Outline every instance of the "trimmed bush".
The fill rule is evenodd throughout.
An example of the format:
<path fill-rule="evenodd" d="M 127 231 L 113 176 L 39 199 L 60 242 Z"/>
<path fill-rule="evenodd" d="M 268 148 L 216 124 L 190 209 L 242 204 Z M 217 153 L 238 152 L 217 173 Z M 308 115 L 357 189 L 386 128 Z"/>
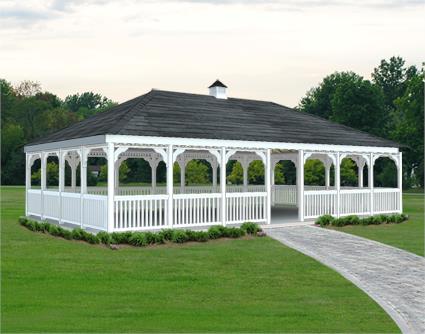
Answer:
<path fill-rule="evenodd" d="M 171 241 L 175 243 L 183 243 L 189 241 L 189 237 L 186 231 L 182 230 L 174 230 L 173 232 Z"/>
<path fill-rule="evenodd" d="M 102 231 L 97 234 L 97 236 L 102 244 L 109 245 L 111 243 L 112 239 L 110 234 Z"/>
<path fill-rule="evenodd" d="M 322 215 L 316 219 L 315 224 L 319 225 L 323 227 L 324 226 L 330 225 L 335 219 L 333 216 L 329 215 Z"/>
<path fill-rule="evenodd" d="M 240 229 L 244 230 L 246 234 L 255 235 L 259 232 L 261 231 L 261 229 L 256 223 L 250 222 L 244 222 L 240 227 Z"/>
<path fill-rule="evenodd" d="M 344 217 L 336 218 L 330 215 L 324 215 L 319 217 L 314 223 L 323 227 L 329 225 L 340 227 L 348 225 L 374 225 L 394 223 L 400 223 L 408 220 L 408 216 L 404 214 L 395 214 L 389 215 L 379 214 L 381 215 L 372 216 L 361 218 L 355 215 L 346 216 Z"/>
<path fill-rule="evenodd" d="M 25 217 L 20 217 L 18 221 L 23 226 L 30 230 L 50 234 L 54 236 L 61 237 L 69 240 L 73 239 L 87 242 L 91 244 L 97 244 L 101 243 L 106 245 L 115 244 L 128 244 L 139 247 L 155 244 L 162 244 L 168 241 L 175 243 L 183 243 L 188 241 L 205 242 L 211 239 L 216 239 L 224 237 L 233 238 L 238 238 L 247 234 L 256 235 L 261 229 L 257 224 L 250 222 L 243 223 L 240 228 L 219 226 L 219 225 L 210 227 L 207 231 L 198 231 L 174 229 L 164 229 L 157 233 L 151 232 L 120 232 L 109 233 L 102 231 L 95 235 L 80 228 L 77 228 L 71 231 L 57 225 L 46 222 L 40 222 L 29 219 Z"/>
<path fill-rule="evenodd" d="M 222 226 L 213 226 L 209 228 L 207 233 L 208 233 L 210 239 L 217 239 L 222 237 L 223 235 L 223 233 Z"/>
<path fill-rule="evenodd" d="M 146 235 L 146 233 L 140 232 L 136 232 L 132 234 L 132 236 L 128 239 L 130 245 L 141 247 L 149 245 L 148 244 L 148 239 Z"/>

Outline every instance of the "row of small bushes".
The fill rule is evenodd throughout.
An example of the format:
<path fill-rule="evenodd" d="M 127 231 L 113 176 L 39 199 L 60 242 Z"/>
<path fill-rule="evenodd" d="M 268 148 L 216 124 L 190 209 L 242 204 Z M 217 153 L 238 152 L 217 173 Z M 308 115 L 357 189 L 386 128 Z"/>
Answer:
<path fill-rule="evenodd" d="M 394 223 L 398 224 L 403 222 L 407 220 L 408 216 L 405 214 L 395 214 L 387 215 L 382 214 L 378 215 L 361 218 L 355 215 L 346 216 L 344 217 L 336 218 L 330 215 L 323 215 L 318 218 L 314 223 L 321 226 L 326 226 L 330 225 L 333 226 L 340 227 L 348 225 L 374 225 Z"/>
<path fill-rule="evenodd" d="M 212 226 L 206 231 L 198 231 L 175 229 L 164 229 L 158 232 L 115 232 L 111 233 L 105 232 L 101 232 L 93 234 L 79 228 L 74 229 L 71 231 L 56 225 L 45 222 L 40 222 L 23 217 L 21 217 L 18 222 L 30 230 L 49 234 L 71 240 L 71 239 L 85 241 L 91 244 L 103 244 L 107 245 L 116 244 L 126 244 L 134 246 L 142 247 L 155 244 L 163 244 L 167 242 L 179 243 L 183 243 L 191 241 L 201 242 L 205 242 L 209 240 L 221 238 L 239 238 L 246 235 L 255 235 L 262 230 L 257 224 L 250 222 L 243 223 L 239 228 L 234 227 L 216 226 Z"/>

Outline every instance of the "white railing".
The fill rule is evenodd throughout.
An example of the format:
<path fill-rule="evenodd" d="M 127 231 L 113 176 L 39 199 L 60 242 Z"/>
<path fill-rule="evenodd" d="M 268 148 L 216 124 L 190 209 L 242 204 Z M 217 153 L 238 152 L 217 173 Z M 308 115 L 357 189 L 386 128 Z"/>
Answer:
<path fill-rule="evenodd" d="M 214 193 L 216 194 L 181 194 L 173 196 L 173 211 L 174 209 L 173 223 L 176 227 L 191 226 L 214 225 L 220 223 L 220 208 L 221 194 Z"/>
<path fill-rule="evenodd" d="M 98 195 L 84 194 L 83 197 L 83 201 L 82 220 L 83 218 L 82 226 L 87 227 L 103 230 L 107 230 L 107 197 Z"/>
<path fill-rule="evenodd" d="M 336 204 L 337 190 L 312 190 L 304 192 L 304 217 L 307 219 L 311 218 L 315 218 L 325 214 L 336 215 Z"/>
<path fill-rule="evenodd" d="M 256 222 L 265 222 L 267 218 L 266 213 L 266 209 L 267 193 L 261 192 L 249 192 L 247 193 L 226 193 L 226 221 L 229 223 L 242 223 L 247 221 Z"/>
<path fill-rule="evenodd" d="M 400 198 L 401 194 L 399 188 L 375 188 L 373 193 L 374 197 L 373 203 L 374 201 L 374 213 L 384 213 L 399 212 L 401 211 L 400 204 Z"/>
<path fill-rule="evenodd" d="M 295 185 L 276 185 L 272 186 L 272 203 L 276 204 L 291 205 L 297 205 L 297 186 Z"/>
<path fill-rule="evenodd" d="M 59 192 L 55 191 L 49 191 L 45 190 L 44 192 L 43 190 L 43 217 L 45 218 L 54 219 L 58 219 L 60 214 L 60 201 Z"/>
<path fill-rule="evenodd" d="M 29 215 L 40 216 L 42 213 L 42 203 L 41 190 L 39 189 L 29 189 L 27 193 L 27 214 Z"/>
<path fill-rule="evenodd" d="M 80 193 L 72 193 L 62 192 L 62 205 L 61 203 L 62 210 L 62 221 L 68 223 L 72 224 L 81 225 L 81 197 Z"/>
<path fill-rule="evenodd" d="M 114 230 L 118 231 L 135 230 L 158 229 L 167 227 L 167 207 L 168 195 L 147 195 L 145 196 L 116 196 L 114 200 Z"/>
<path fill-rule="evenodd" d="M 366 214 L 370 213 L 370 189 L 366 188 L 362 189 L 356 188 L 358 189 L 344 189 L 340 190 L 340 214 L 341 216 L 345 215 L 349 215 Z"/>

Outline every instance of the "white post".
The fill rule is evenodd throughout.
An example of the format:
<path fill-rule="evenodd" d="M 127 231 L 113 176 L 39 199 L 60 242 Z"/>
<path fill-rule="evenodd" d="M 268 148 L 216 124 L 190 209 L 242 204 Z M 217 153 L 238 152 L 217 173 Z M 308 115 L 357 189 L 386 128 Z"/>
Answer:
<path fill-rule="evenodd" d="M 241 163 L 243 171 L 243 192 L 247 192 L 248 190 L 248 171 L 249 165 L 248 163 L 244 161 L 245 162 Z"/>
<path fill-rule="evenodd" d="M 276 163 L 272 163 L 271 168 L 271 201 L 271 205 L 274 206 L 275 202 L 275 170 L 277 165 L 277 161 Z"/>
<path fill-rule="evenodd" d="M 359 188 L 363 188 L 363 179 L 364 165 L 365 165 L 364 161 L 360 161 L 358 165 L 358 186 Z"/>
<path fill-rule="evenodd" d="M 64 185 L 65 165 L 64 152 L 61 150 L 59 150 L 59 154 L 58 158 L 59 164 L 59 187 L 58 192 L 59 190 L 59 224 L 63 223 L 62 222 L 62 193 L 64 190 Z"/>
<path fill-rule="evenodd" d="M 156 190 L 157 174 L 157 168 L 158 164 L 156 161 L 152 161 L 150 162 L 151 170 L 151 192 L 152 194 L 156 194 Z"/>
<path fill-rule="evenodd" d="M 76 172 L 78 164 L 77 163 L 77 158 L 73 155 L 69 160 L 73 162 L 70 164 L 71 170 L 71 186 L 72 192 L 76 192 Z M 72 153 L 75 154 L 75 152 Z"/>
<path fill-rule="evenodd" d="M 108 198 L 108 203 L 107 207 L 108 209 L 107 230 L 110 234 L 114 229 L 114 195 L 115 187 L 114 183 L 115 179 L 115 173 L 114 169 L 115 169 L 114 155 L 115 151 L 113 143 L 108 143 L 107 150 L 107 174 L 108 172 L 107 185 L 108 190 L 107 194 Z"/>
<path fill-rule="evenodd" d="M 28 216 L 28 192 L 31 187 L 31 156 L 28 154 L 26 154 L 25 175 L 25 190 L 26 188 L 25 195 L 25 216 Z"/>
<path fill-rule="evenodd" d="M 371 153 L 369 158 L 368 175 L 368 186 L 370 190 L 370 215 L 373 216 L 374 212 L 374 161 L 374 157 L 373 153 Z"/>
<path fill-rule="evenodd" d="M 186 161 L 182 161 L 180 165 L 180 192 L 183 194 L 185 191 L 185 175 Z"/>
<path fill-rule="evenodd" d="M 217 162 L 214 162 L 212 165 L 212 176 L 213 188 L 213 192 L 216 192 L 217 190 Z"/>
<path fill-rule="evenodd" d="M 118 158 L 118 159 L 115 163 L 114 183 L 115 187 L 115 193 L 119 194 L 119 192 L 117 191 L 119 188 L 119 171 L 122 161 L 122 160 Z"/>
<path fill-rule="evenodd" d="M 304 151 L 299 149 L 298 154 L 298 164 L 296 172 L 297 172 L 297 184 L 298 214 L 298 218 L 300 222 L 304 221 Z"/>
<path fill-rule="evenodd" d="M 84 226 L 84 194 L 86 193 L 87 189 L 87 156 L 85 147 L 82 146 L 80 150 L 81 154 L 80 159 L 81 159 L 80 166 L 80 225 L 82 229 Z"/>
<path fill-rule="evenodd" d="M 402 189 L 402 175 L 403 177 L 402 170 L 402 152 L 400 152 L 399 155 L 397 170 L 397 176 L 398 174 L 397 180 L 397 184 L 399 191 L 399 211 L 402 212 L 403 210 L 403 203 L 402 194 L 403 196 Z"/>
<path fill-rule="evenodd" d="M 325 188 L 328 190 L 330 187 L 330 173 L 331 163 L 329 162 L 328 161 L 325 165 Z"/>
<path fill-rule="evenodd" d="M 46 189 L 46 174 L 47 156 L 43 151 L 41 154 L 41 178 L 40 182 L 41 188 L 41 217 L 40 217 L 43 221 L 44 217 L 44 192 Z"/>
<path fill-rule="evenodd" d="M 173 145 L 168 145 L 167 154 L 167 183 L 168 207 L 168 211 L 167 215 L 168 221 L 168 225 L 171 229 L 173 226 Z"/>
<path fill-rule="evenodd" d="M 336 155 L 335 177 L 335 187 L 337 192 L 336 203 L 336 216 L 339 217 L 340 217 L 341 208 L 340 207 L 341 202 L 340 199 L 340 168 L 341 162 L 340 155 L 339 151 Z"/>
<path fill-rule="evenodd" d="M 271 224 L 271 172 L 271 149 L 267 149 L 266 154 L 265 175 L 265 181 L 267 197 L 266 198 L 266 222 L 267 224 Z"/>
<path fill-rule="evenodd" d="M 221 221 L 223 226 L 226 226 L 226 151 L 225 147 L 221 147 L 221 153 L 220 174 L 220 178 L 221 198 Z"/>

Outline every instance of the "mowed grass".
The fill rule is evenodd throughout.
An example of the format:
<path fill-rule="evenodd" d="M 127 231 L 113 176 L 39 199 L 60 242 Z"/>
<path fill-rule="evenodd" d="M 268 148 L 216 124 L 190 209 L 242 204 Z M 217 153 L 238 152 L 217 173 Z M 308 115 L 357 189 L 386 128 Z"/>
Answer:
<path fill-rule="evenodd" d="M 424 194 L 403 194 L 403 211 L 409 215 L 409 220 L 401 224 L 390 224 L 359 226 L 349 226 L 333 228 L 337 230 L 374 240 L 396 247 L 406 250 L 424 257 Z"/>
<path fill-rule="evenodd" d="M 267 237 L 235 240 L 226 240 L 204 243 L 144 248 L 125 248 L 115 251 L 102 247 L 56 238 L 27 230 L 17 223 L 18 216 L 23 214 L 24 192 L 21 187 L 2 187 L 2 253 L 1 312 L 2 332 L 369 332 L 399 332 L 397 326 L 381 308 L 364 293 L 331 269 Z"/>

